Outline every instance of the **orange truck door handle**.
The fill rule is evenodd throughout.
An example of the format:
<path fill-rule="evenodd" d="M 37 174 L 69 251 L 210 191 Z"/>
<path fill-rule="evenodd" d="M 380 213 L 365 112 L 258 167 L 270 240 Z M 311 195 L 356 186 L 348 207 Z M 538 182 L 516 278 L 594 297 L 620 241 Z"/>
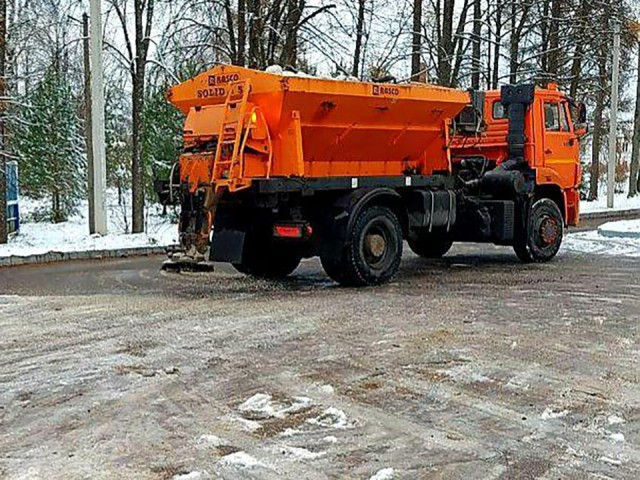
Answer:
<path fill-rule="evenodd" d="M 551 154 L 552 152 L 552 150 L 550 149 L 546 149 L 545 152 L 545 154 Z"/>

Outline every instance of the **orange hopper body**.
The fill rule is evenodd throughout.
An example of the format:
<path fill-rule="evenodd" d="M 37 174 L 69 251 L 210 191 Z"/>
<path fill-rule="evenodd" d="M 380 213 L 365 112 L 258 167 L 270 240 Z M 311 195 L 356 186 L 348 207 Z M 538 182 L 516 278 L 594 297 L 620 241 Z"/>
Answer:
<path fill-rule="evenodd" d="M 251 186 L 251 179 L 277 177 L 301 177 L 305 178 L 422 175 L 450 171 L 449 122 L 470 102 L 469 94 L 465 91 L 423 84 L 380 84 L 274 74 L 232 66 L 221 65 L 172 88 L 167 98 L 187 116 L 184 133 L 185 152 L 180 161 L 181 184 L 186 182 L 192 191 L 208 186 L 223 187 L 233 191 Z"/>

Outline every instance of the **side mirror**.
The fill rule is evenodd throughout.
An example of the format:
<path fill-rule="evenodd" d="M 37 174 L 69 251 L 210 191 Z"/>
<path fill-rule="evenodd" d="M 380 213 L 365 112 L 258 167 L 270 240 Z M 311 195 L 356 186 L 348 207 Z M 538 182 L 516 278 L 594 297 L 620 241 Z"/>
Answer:
<path fill-rule="evenodd" d="M 585 104 L 582 102 L 578 102 L 577 105 L 577 124 L 582 124 L 586 125 L 587 123 L 587 112 Z"/>
<path fill-rule="evenodd" d="M 585 136 L 588 132 L 588 125 L 585 123 L 580 123 L 582 124 L 578 124 L 574 125 L 574 132 L 576 136 L 580 138 Z"/>
<path fill-rule="evenodd" d="M 588 131 L 587 116 L 587 112 L 585 104 L 582 102 L 574 102 L 572 106 L 572 113 L 574 125 L 574 132 L 576 136 L 580 138 L 586 135 Z"/>

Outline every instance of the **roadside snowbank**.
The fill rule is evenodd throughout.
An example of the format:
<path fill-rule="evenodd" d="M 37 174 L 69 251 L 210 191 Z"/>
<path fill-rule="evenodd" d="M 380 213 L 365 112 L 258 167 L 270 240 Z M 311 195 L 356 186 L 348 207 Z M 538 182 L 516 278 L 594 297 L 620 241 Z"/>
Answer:
<path fill-rule="evenodd" d="M 158 246 L 167 246 L 177 243 L 177 228 L 169 216 L 164 217 L 160 206 L 152 205 L 146 210 L 146 233 L 133 235 L 127 233 L 131 209 L 118 205 L 114 194 L 108 195 L 108 226 L 109 234 L 105 236 L 89 235 L 87 218 L 88 212 L 87 202 L 81 204 L 76 214 L 70 217 L 68 221 L 57 224 L 34 220 L 38 210 L 43 206 L 41 202 L 22 197 L 20 206 L 22 223 L 19 234 L 11 235 L 8 245 L 0 245 L 0 257 L 38 255 L 53 252 L 73 252 L 97 250 L 112 250 Z"/>
<path fill-rule="evenodd" d="M 621 256 L 640 257 L 640 220 L 610 222 L 603 225 L 596 231 L 591 231 L 574 233 L 567 235 L 563 243 L 564 250 L 593 254 Z"/>

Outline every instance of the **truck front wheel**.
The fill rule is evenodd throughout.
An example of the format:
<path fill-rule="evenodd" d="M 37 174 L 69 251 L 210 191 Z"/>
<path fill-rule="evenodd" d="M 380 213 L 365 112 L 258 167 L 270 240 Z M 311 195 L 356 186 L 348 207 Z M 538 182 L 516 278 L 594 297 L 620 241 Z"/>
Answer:
<path fill-rule="evenodd" d="M 374 206 L 362 210 L 358 215 L 349 231 L 347 241 L 340 247 L 340 253 L 337 258 L 329 257 L 321 257 L 321 261 L 326 273 L 333 279 L 344 286 L 356 286 L 377 285 L 387 282 L 397 273 L 402 255 L 402 229 L 396 216 L 388 207 Z"/>
<path fill-rule="evenodd" d="M 559 250 L 563 239 L 564 229 L 564 221 L 558 205 L 552 200 L 547 198 L 537 199 L 530 209 L 526 231 L 516 234 L 514 249 L 520 260 L 526 263 L 534 262 L 539 263 L 548 261 L 555 257 Z"/>
<path fill-rule="evenodd" d="M 408 243 L 412 251 L 419 256 L 425 258 L 440 258 L 446 254 L 453 245 L 453 241 L 446 235 L 428 234 L 424 234 L 416 237 L 408 239 Z"/>

